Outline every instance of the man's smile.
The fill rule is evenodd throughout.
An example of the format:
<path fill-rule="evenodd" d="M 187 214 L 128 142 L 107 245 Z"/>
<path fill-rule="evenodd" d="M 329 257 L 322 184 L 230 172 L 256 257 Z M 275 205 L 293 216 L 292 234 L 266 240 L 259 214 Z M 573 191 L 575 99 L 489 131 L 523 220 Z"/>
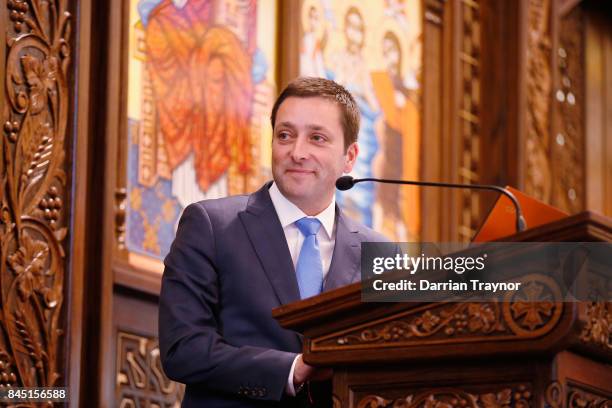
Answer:
<path fill-rule="evenodd" d="M 299 175 L 302 175 L 315 174 L 315 172 L 314 170 L 302 169 L 287 169 L 286 172 L 287 173 Z"/>

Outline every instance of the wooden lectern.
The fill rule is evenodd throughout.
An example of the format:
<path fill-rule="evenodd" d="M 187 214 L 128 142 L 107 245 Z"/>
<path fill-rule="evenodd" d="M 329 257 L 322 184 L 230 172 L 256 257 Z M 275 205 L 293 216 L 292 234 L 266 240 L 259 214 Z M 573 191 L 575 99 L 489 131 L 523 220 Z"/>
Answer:
<path fill-rule="evenodd" d="M 354 284 L 276 309 L 272 312 L 282 326 L 304 334 L 304 359 L 309 365 L 333 367 L 333 407 L 424 407 L 439 408 L 464 407 L 612 407 L 612 303 L 532 303 L 528 302 L 502 303 L 493 302 L 465 303 L 361 303 L 361 284 Z M 612 242 L 612 219 L 585 212 L 508 237 L 502 241 L 525 242 Z"/>

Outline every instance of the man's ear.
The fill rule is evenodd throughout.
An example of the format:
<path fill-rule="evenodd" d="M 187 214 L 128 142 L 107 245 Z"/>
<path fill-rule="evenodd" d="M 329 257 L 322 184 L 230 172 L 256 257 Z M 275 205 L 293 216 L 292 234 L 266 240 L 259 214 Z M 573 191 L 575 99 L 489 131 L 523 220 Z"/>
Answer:
<path fill-rule="evenodd" d="M 344 173 L 349 173 L 351 172 L 357 158 L 359 151 L 359 149 L 356 141 L 347 148 L 347 151 L 345 157 L 345 164 L 343 170 Z"/>

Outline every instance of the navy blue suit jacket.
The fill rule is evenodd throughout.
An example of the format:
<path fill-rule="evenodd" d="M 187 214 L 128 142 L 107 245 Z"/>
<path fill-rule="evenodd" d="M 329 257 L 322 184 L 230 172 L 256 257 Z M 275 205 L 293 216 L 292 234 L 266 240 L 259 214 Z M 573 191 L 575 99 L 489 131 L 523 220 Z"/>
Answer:
<path fill-rule="evenodd" d="M 293 265 L 284 233 L 268 192 L 271 182 L 253 194 L 198 202 L 186 207 L 180 220 L 177 234 L 165 262 L 159 308 L 159 339 L 163 368 L 169 378 L 186 384 L 183 407 L 275 407 L 295 405 L 284 393 L 293 359 L 302 349 L 302 338 L 295 332 L 281 328 L 271 314 L 273 308 L 299 300 L 300 296 Z M 355 282 L 360 279 L 360 242 L 365 241 L 387 241 L 383 236 L 349 219 L 336 208 L 336 241 L 329 271 L 324 283 L 325 291 Z"/>

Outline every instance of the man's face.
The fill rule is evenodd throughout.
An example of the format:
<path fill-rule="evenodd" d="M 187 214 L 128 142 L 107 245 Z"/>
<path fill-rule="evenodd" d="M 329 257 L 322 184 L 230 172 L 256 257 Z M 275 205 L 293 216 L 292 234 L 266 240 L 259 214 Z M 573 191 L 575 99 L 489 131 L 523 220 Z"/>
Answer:
<path fill-rule="evenodd" d="M 345 150 L 340 108 L 336 103 L 321 97 L 290 97 L 283 101 L 277 112 L 272 143 L 272 167 L 273 177 L 283 195 L 309 215 L 317 214 L 328 206 L 334 193 L 336 179 L 343 174 L 351 171 L 358 152 L 357 144 L 353 143 Z"/>

